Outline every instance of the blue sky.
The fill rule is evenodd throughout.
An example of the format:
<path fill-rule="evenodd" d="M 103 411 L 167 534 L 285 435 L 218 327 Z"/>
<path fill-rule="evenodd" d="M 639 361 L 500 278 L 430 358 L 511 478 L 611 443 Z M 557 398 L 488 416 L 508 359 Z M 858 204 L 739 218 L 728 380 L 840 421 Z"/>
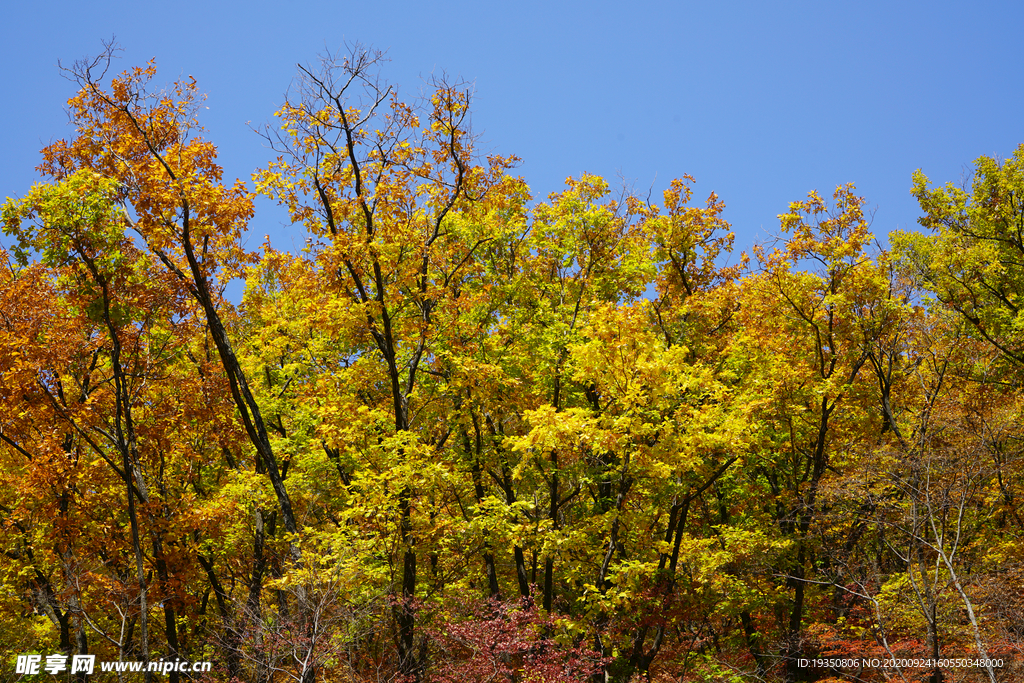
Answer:
<path fill-rule="evenodd" d="M 815 188 L 828 195 L 838 183 L 853 182 L 875 210 L 873 230 L 881 238 L 893 229 L 915 228 L 919 211 L 909 192 L 912 171 L 921 167 L 934 182 L 958 181 L 979 154 L 1007 157 L 1024 138 L 1024 44 L 1016 34 L 1024 16 L 1024 4 L 1007 2 L 661 2 L 629 4 L 618 2 L 287 2 L 39 2 L 5 9 L 0 140 L 0 196 L 21 196 L 34 180 L 40 146 L 71 134 L 63 107 L 75 88 L 58 73 L 57 64 L 96 54 L 112 35 L 125 49 L 118 71 L 156 58 L 160 83 L 191 74 L 208 95 L 205 127 L 219 149 L 226 176 L 245 178 L 271 156 L 247 125 L 270 121 L 300 63 L 311 63 L 321 50 L 356 41 L 388 52 L 383 75 L 411 99 L 420 92 L 423 77 L 442 70 L 475 83 L 474 125 L 485 151 L 521 156 L 520 172 L 539 198 L 562 188 L 565 177 L 586 171 L 628 181 L 638 192 L 653 188 L 656 199 L 674 176 L 693 174 L 699 201 L 715 190 L 724 201 L 741 250 L 777 232 L 777 214 Z M 293 241 L 282 213 L 261 204 L 251 227 L 253 247 L 268 233 L 277 247 L 288 248 Z"/>

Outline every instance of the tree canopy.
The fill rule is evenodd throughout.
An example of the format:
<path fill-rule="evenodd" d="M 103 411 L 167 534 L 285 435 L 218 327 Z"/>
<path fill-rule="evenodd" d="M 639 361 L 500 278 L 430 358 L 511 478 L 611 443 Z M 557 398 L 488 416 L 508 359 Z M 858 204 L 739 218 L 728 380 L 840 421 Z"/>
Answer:
<path fill-rule="evenodd" d="M 694 202 L 692 177 L 674 179 L 659 197 L 635 195 L 591 174 L 567 179 L 565 189 L 535 202 L 512 157 L 480 156 L 471 124 L 472 91 L 464 84 L 436 78 L 423 102 L 408 103 L 379 77 L 380 53 L 356 49 L 303 68 L 274 122 L 257 131 L 277 157 L 248 181 L 226 182 L 198 118 L 202 95 L 191 77 L 159 90 L 153 63 L 106 78 L 110 54 L 73 67 L 79 89 L 68 105 L 76 133 L 42 150 L 43 182 L 4 204 L 0 278 L 0 644 L 10 654 L 94 655 L 102 661 L 213 661 L 211 672 L 168 676 L 247 681 L 445 682 L 1014 680 L 1024 640 L 1021 548 L 1024 327 L 1024 145 L 1005 161 L 980 157 L 970 188 L 932 187 L 920 171 L 912 179 L 926 231 L 891 234 L 887 250 L 876 241 L 853 184 L 781 206 L 779 238 L 738 253 L 718 195 Z M 307 247 L 297 253 L 243 246 L 257 194 L 284 205 Z M 240 276 L 247 283 L 241 303 L 225 298 L 225 283 Z"/>

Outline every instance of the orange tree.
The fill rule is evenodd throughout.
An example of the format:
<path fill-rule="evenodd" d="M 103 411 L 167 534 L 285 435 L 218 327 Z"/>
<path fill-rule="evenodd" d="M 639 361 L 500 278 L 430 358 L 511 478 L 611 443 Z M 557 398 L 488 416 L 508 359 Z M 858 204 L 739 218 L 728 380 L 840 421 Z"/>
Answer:
<path fill-rule="evenodd" d="M 4 291 L 6 347 L 12 361 L 5 370 L 6 387 L 4 443 L 10 446 L 8 471 L 20 483 L 10 491 L 8 530 L 17 530 L 9 557 L 34 576 L 31 591 L 60 631 L 59 648 L 69 652 L 72 621 L 77 631 L 75 649 L 85 652 L 87 625 L 101 638 L 100 648 L 113 644 L 118 654 L 148 660 L 155 649 L 176 657 L 193 650 L 188 627 L 179 626 L 178 616 L 195 609 L 192 581 L 197 570 L 189 556 L 202 532 L 203 479 L 218 471 L 205 465 L 210 453 L 212 411 L 223 410 L 218 395 L 206 404 L 190 353 L 200 324 L 185 292 L 124 234 L 128 220 L 116 204 L 117 184 L 83 169 L 54 184 L 37 186 L 22 200 L 4 205 L 4 230 L 17 239 L 16 260 L 26 265 L 31 250 L 41 255 L 40 265 L 18 266 L 8 261 L 10 279 Z M 149 618 L 154 602 L 163 613 L 162 638 L 156 635 Z M 118 605 L 118 617 L 111 616 L 103 603 Z"/>

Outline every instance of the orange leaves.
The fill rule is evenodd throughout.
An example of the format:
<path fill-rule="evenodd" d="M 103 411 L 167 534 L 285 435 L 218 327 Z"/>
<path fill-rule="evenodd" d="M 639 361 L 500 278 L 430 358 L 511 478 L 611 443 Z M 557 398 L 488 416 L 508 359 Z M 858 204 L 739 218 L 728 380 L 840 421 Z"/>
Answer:
<path fill-rule="evenodd" d="M 761 246 L 754 249 L 763 271 L 749 289 L 752 293 L 764 286 L 764 295 L 757 304 L 761 315 L 767 315 L 805 340 L 820 378 L 828 379 L 838 370 L 844 381 L 853 381 L 850 372 L 864 362 L 865 331 L 862 319 L 863 311 L 875 309 L 893 294 L 886 271 L 867 254 L 871 238 L 862 208 L 865 200 L 854 195 L 852 184 L 836 188 L 834 206 L 830 208 L 815 191 L 811 193 L 808 200 L 790 204 L 790 213 L 780 215 L 783 229 L 789 236 L 780 249 L 767 253 Z"/>
<path fill-rule="evenodd" d="M 43 150 L 44 160 L 40 169 L 51 177 L 62 181 L 79 169 L 87 169 L 116 184 L 116 201 L 132 216 L 131 227 L 155 250 L 164 254 L 177 268 L 186 268 L 183 241 L 209 241 L 201 264 L 211 274 L 221 265 L 236 269 L 251 258 L 237 247 L 241 233 L 252 214 L 252 199 L 241 183 L 229 188 L 221 184 L 222 169 L 216 162 L 216 146 L 201 139 L 197 113 L 203 99 L 193 78 L 175 83 L 169 92 L 151 94 L 148 90 L 157 70 L 152 62 L 146 67 L 127 71 L 112 79 L 106 91 L 87 65 L 72 72 L 83 87 L 68 104 L 78 132 L 73 140 L 56 142 Z"/>
<path fill-rule="evenodd" d="M 721 216 L 725 206 L 712 191 L 703 208 L 685 206 L 692 198 L 691 177 L 685 175 L 683 179 L 675 179 L 663 194 L 667 216 L 653 220 L 660 257 L 668 261 L 667 278 L 659 287 L 667 294 L 674 292 L 684 297 L 709 289 L 739 274 L 736 267 L 718 270 L 717 261 L 722 254 L 731 252 L 734 236 Z"/>

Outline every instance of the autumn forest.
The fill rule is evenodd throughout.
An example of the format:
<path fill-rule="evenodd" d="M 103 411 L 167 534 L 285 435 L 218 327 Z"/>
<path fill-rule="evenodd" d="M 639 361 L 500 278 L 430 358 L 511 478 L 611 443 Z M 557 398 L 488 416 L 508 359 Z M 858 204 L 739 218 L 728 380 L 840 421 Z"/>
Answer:
<path fill-rule="evenodd" d="M 42 149 L 41 182 L 3 205 L 0 262 L 0 680 L 14 680 L 17 655 L 90 654 L 103 661 L 211 661 L 209 673 L 125 674 L 124 680 L 373 683 L 571 683 L 805 681 L 1024 681 L 1024 145 L 1006 159 L 978 158 L 963 184 L 934 183 L 921 172 L 906 180 L 923 213 L 920 230 L 874 235 L 854 185 L 780 199 L 775 241 L 736 246 L 719 196 L 696 197 L 688 175 L 642 195 L 584 173 L 547 198 L 534 198 L 513 157 L 482 156 L 470 125 L 471 89 L 437 78 L 423 101 L 406 101 L 382 79 L 379 53 L 358 48 L 300 69 L 284 105 L 252 141 L 272 148 L 275 160 L 241 181 L 226 181 L 198 116 L 204 96 L 193 78 L 164 86 L 153 63 L 116 74 L 108 53 L 67 70 L 78 88 L 68 105 L 75 133 Z M 300 251 L 245 247 L 258 195 L 287 208 Z M 241 302 L 226 297 L 226 284 L 245 279 Z"/>

